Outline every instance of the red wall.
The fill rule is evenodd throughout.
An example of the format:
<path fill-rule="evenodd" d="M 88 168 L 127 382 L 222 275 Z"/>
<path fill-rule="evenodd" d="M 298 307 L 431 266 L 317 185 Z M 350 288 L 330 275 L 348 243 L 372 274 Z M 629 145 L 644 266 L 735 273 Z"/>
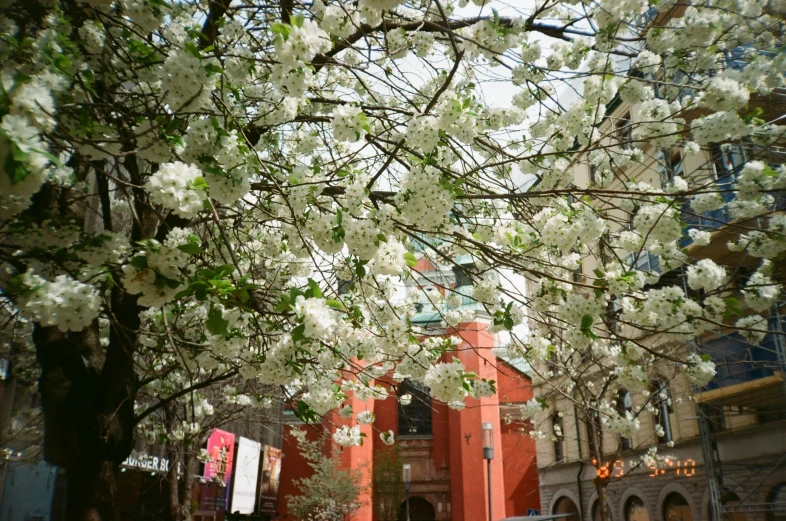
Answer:
<path fill-rule="evenodd" d="M 525 515 L 529 509 L 540 509 L 539 480 L 537 472 L 535 442 L 528 434 L 532 423 L 516 421 L 506 425 L 503 417 L 501 425 L 503 472 L 505 477 L 505 508 L 507 516 Z M 526 402 L 533 398 L 531 379 L 505 362 L 499 361 L 497 365 L 498 378 L 497 387 L 500 404 L 513 404 Z"/>
<path fill-rule="evenodd" d="M 459 357 L 467 370 L 497 382 L 497 395 L 487 398 L 466 400 L 466 408 L 461 411 L 450 410 L 445 404 L 434 402 L 432 420 L 433 443 L 430 455 L 435 469 L 447 467 L 450 475 L 452 521 L 487 521 L 487 463 L 482 457 L 482 441 L 481 422 L 492 422 L 495 435 L 494 458 L 491 463 L 494 521 L 516 515 L 525 515 L 528 509 L 539 509 L 538 475 L 536 470 L 534 441 L 527 434 L 528 429 L 521 421 L 507 425 L 500 415 L 500 404 L 523 403 L 532 398 L 531 380 L 524 374 L 493 356 L 494 336 L 488 333 L 486 323 L 462 324 L 459 334 L 463 341 L 456 353 L 450 353 L 445 362 Z M 348 401 L 356 412 L 372 408 L 377 418 L 372 426 L 361 426 L 367 434 L 363 447 L 344 448 L 341 459 L 343 465 L 364 469 L 369 484 L 372 470 L 374 452 L 384 448 L 378 434 L 388 430 L 398 433 L 398 402 L 393 390 L 387 400 L 360 402 L 353 398 Z M 280 512 L 286 514 L 286 496 L 299 494 L 293 483 L 295 479 L 309 475 L 311 470 L 300 454 L 287 426 L 284 430 L 284 456 L 281 481 Z M 299 426 L 308 430 L 310 439 L 315 439 L 318 431 L 326 428 L 331 431 L 349 422 L 332 413 L 322 427 Z M 365 506 L 353 517 L 353 521 L 372 521 L 371 497 L 368 493 L 363 499 Z M 381 385 L 389 387 L 384 381 L 377 381 Z"/>

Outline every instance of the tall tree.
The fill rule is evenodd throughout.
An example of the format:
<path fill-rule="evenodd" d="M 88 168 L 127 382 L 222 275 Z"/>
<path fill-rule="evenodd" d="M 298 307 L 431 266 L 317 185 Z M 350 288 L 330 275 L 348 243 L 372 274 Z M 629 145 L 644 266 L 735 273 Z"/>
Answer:
<path fill-rule="evenodd" d="M 548 327 L 527 339 L 514 334 L 510 350 L 536 363 L 552 356 L 553 349 L 590 349 L 600 357 L 623 344 L 622 359 L 635 367 L 641 349 L 700 379 L 711 377 L 713 365 L 696 354 L 645 341 L 653 336 L 678 343 L 724 321 L 724 312 L 738 309 L 724 294 L 731 267 L 689 257 L 680 248 L 684 201 L 696 216 L 725 206 L 748 230 L 736 247 L 756 258 L 777 259 L 786 247 L 777 196 L 786 186 L 786 170 L 753 160 L 740 174 L 691 184 L 677 178 L 665 187 L 632 178 L 629 168 L 663 148 L 678 147 L 698 156 L 727 141 L 748 139 L 767 151 L 782 141 L 783 128 L 755 102 L 783 83 L 783 2 L 602 2 L 545 0 L 499 11 L 475 2 L 378 0 L 342 1 L 116 0 L 7 0 L 2 3 L 0 94 L 0 256 L 2 297 L 33 325 L 45 429 L 44 456 L 68 474 L 68 519 L 111 519 L 117 467 L 132 450 L 136 425 L 201 390 L 237 377 L 298 390 L 295 410 L 306 419 L 340 406 L 348 393 L 380 398 L 387 392 L 373 380 L 387 373 L 427 384 L 434 398 L 460 408 L 467 394 L 487 395 L 495 389 L 449 358 L 454 342 L 418 342 L 411 301 L 399 297 L 400 283 L 421 258 L 453 267 L 473 288 L 436 306 L 450 326 L 470 317 L 461 296 L 479 301 L 494 318 L 493 329 L 515 331 L 528 316 Z M 745 284 L 745 316 L 728 325 L 751 335 L 763 334 L 767 324 L 758 313 L 774 303 L 780 290 L 766 260 Z M 685 264 L 692 293 L 667 280 L 661 293 L 641 293 L 654 274 L 628 264 L 628 253 L 657 255 L 664 265 Z M 610 130 L 601 124 L 618 100 L 632 105 L 631 116 Z M 576 281 L 571 274 L 585 258 L 604 258 L 593 280 Z M 597 173 L 586 187 L 574 184 L 571 167 L 587 158 Z M 499 283 L 512 273 L 538 280 L 539 290 L 528 296 L 521 285 Z M 138 401 L 142 389 L 163 383 L 170 391 L 156 401 Z M 349 428 L 339 438 L 345 444 L 361 442 Z M 503 82 L 515 95 L 492 89 Z"/>

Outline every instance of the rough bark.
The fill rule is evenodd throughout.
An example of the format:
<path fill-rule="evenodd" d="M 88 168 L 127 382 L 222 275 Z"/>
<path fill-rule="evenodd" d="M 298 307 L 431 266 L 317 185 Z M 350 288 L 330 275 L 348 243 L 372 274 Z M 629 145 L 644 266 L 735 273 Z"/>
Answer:
<path fill-rule="evenodd" d="M 33 335 L 42 372 L 39 383 L 44 417 L 44 456 L 47 461 L 64 469 L 67 477 L 66 509 L 68 521 L 93 521 L 113 519 L 115 477 L 119 465 L 130 453 L 133 446 L 133 386 L 126 385 L 134 380 L 133 367 L 126 367 L 116 361 L 118 356 L 110 346 L 105 357 L 98 339 L 96 324 L 79 333 L 63 333 L 55 328 L 36 326 Z"/>

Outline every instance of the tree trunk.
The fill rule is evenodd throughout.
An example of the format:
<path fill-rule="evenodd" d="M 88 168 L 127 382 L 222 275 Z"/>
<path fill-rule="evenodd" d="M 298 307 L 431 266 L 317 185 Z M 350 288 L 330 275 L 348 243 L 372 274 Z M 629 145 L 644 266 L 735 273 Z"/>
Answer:
<path fill-rule="evenodd" d="M 90 462 L 86 461 L 81 465 L 66 467 L 67 482 L 66 480 L 66 521 L 109 521 L 114 519 L 114 497 L 116 482 L 117 465 L 107 461 L 98 461 Z"/>
<path fill-rule="evenodd" d="M 97 323 L 78 333 L 63 333 L 55 328 L 36 326 L 33 334 L 37 356 L 42 370 L 39 382 L 44 420 L 44 458 L 50 463 L 64 469 L 66 473 L 66 518 L 70 521 L 110 521 L 114 519 L 114 498 L 116 473 L 120 463 L 129 455 L 133 447 L 135 376 L 131 365 L 118 360 L 128 358 L 117 354 L 119 347 L 102 348 L 98 342 Z"/>
<path fill-rule="evenodd" d="M 608 476 L 604 475 L 603 476 L 599 475 L 595 480 L 596 491 L 598 496 L 597 517 L 591 521 L 612 521 L 608 507 L 607 487 L 609 480 Z M 605 472 L 609 472 L 607 468 Z"/>

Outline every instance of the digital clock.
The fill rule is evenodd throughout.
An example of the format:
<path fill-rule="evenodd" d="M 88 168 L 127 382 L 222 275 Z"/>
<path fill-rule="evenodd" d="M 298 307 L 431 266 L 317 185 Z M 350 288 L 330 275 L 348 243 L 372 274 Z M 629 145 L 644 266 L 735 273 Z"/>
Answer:
<path fill-rule="evenodd" d="M 668 475 L 673 475 L 687 477 L 695 476 L 696 470 L 696 461 L 690 458 L 682 460 L 668 458 L 664 458 L 661 465 L 651 465 L 647 467 L 650 470 L 649 477 L 656 477 Z M 597 461 L 592 461 L 596 468 L 597 477 L 602 479 L 611 478 L 621 478 L 631 471 L 637 469 L 638 465 L 631 462 L 627 469 L 624 460 L 616 460 L 612 463 L 598 466 Z"/>

